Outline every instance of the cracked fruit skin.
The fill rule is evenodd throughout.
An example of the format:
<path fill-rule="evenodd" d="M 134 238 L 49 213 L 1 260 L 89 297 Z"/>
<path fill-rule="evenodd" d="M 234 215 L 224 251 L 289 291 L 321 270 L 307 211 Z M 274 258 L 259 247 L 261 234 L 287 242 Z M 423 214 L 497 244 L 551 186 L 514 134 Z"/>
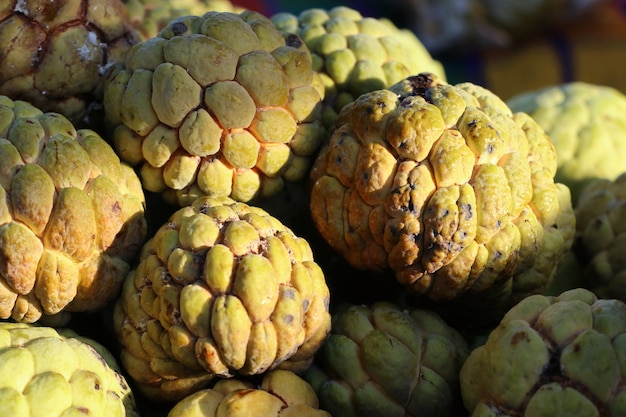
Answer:
<path fill-rule="evenodd" d="M 57 113 L 43 112 L 29 103 L 0 96 L 0 319 L 10 319 L 20 322 L 34 322 L 43 317 L 55 316 L 61 318 L 71 312 L 92 312 L 101 308 L 118 295 L 125 277 L 147 234 L 144 194 L 138 177 L 130 166 L 121 162 L 109 144 L 92 130 L 75 128 L 68 119 Z"/>
<path fill-rule="evenodd" d="M 122 159 L 137 167 L 146 190 L 163 194 L 167 201 L 183 206 L 203 195 L 227 196 L 245 203 L 256 197 L 266 197 L 276 194 L 287 180 L 297 182 L 306 177 L 314 156 L 320 147 L 324 131 L 320 121 L 321 103 L 324 91 L 318 75 L 313 71 L 311 54 L 300 38 L 277 29 L 269 19 L 255 12 L 245 11 L 238 14 L 227 12 L 208 12 L 201 16 L 185 16 L 172 20 L 156 37 L 134 45 L 126 56 L 124 63 L 111 68 L 104 80 L 104 104 L 107 123 L 111 129 L 113 143 Z"/>
<path fill-rule="evenodd" d="M 39 0 L 4 0 L 0 9 L 0 94 L 29 102 L 47 112 L 57 112 L 63 114 L 75 124 L 84 127 L 89 125 L 95 111 L 102 106 L 102 76 L 109 66 L 123 61 L 125 53 L 139 40 L 129 22 L 121 0 L 67 0 L 61 1 Z"/>
<path fill-rule="evenodd" d="M 467 344 L 459 332 L 447 325 L 443 319 L 432 311 L 414 308 L 407 310 L 389 302 L 376 302 L 371 305 L 343 305 L 333 316 L 332 331 L 320 349 L 313 364 L 303 376 L 311 383 L 319 398 L 321 408 L 330 412 L 332 416 L 353 417 L 363 416 L 374 417 L 399 417 L 422 416 L 437 417 L 452 416 L 456 404 L 460 404 L 458 373 L 469 352 Z"/>
<path fill-rule="evenodd" d="M 145 41 L 151 38 L 158 36 L 159 31 L 165 27 L 172 20 L 183 16 L 192 15 L 201 15 L 209 11 L 230 12 L 237 13 L 244 12 L 243 8 L 236 6 L 228 0 L 178 0 L 174 2 L 167 0 L 122 0 L 130 19 L 131 23 L 136 29 L 139 37 L 141 41 Z"/>
<path fill-rule="evenodd" d="M 433 58 L 421 42 L 411 31 L 399 28 L 388 19 L 363 16 L 359 11 L 345 6 L 338 6 L 327 10 L 316 8 L 305 9 L 297 15 L 285 12 L 278 13 L 270 18 L 282 30 L 294 33 L 300 36 L 312 52 L 314 69 L 321 75 L 325 89 L 323 115 L 323 121 L 325 126 L 331 129 L 341 108 L 363 93 L 388 87 L 408 76 L 422 72 L 433 72 L 444 80 L 445 72 L 441 63 Z"/>
<path fill-rule="evenodd" d="M 470 83 L 448 85 L 429 72 L 406 78 L 389 88 L 364 94 L 343 109 L 329 143 L 322 149 L 312 169 L 311 213 L 316 226 L 326 241 L 355 268 L 374 271 L 393 271 L 397 280 L 413 293 L 426 295 L 434 300 L 452 300 L 469 293 L 482 294 L 493 288 L 502 293 L 501 297 L 515 298 L 543 290 L 552 280 L 556 267 L 572 245 L 575 221 L 568 187 L 554 181 L 556 158 L 554 147 L 539 125 L 524 113 L 512 113 L 502 100 L 484 88 Z"/>
<path fill-rule="evenodd" d="M 204 196 L 197 199 L 190 205 L 176 211 L 144 246 L 137 267 L 128 274 L 121 296 L 115 306 L 115 328 L 122 345 L 121 362 L 131 377 L 148 397 L 154 400 L 177 400 L 207 386 L 213 379 L 260 374 L 276 368 L 300 372 L 308 367 L 314 354 L 330 330 L 329 291 L 322 270 L 314 260 L 311 248 L 308 243 L 262 209 L 224 197 Z"/>
<path fill-rule="evenodd" d="M 623 139 L 626 134 L 626 120 L 623 116 L 626 112 L 626 95 L 612 87 L 580 82 L 570 82 L 520 94 L 506 101 L 512 111 L 521 111 L 530 115 L 547 133 L 554 145 L 557 156 L 557 169 L 555 180 L 568 186 L 572 193 L 572 200 L 575 208 L 581 190 L 592 180 L 605 178 L 613 181 L 626 170 L 626 143 Z"/>
<path fill-rule="evenodd" d="M 590 182 L 582 189 L 578 204 L 575 208 L 576 222 L 576 234 L 573 247 L 573 253 L 580 266 L 581 276 L 581 285 L 593 291 L 600 298 L 616 298 L 626 302 L 626 266 L 624 262 L 624 250 L 626 250 L 626 231 L 624 227 L 626 223 L 626 174 L 621 174 L 615 180 L 603 179 L 597 179 Z"/>
<path fill-rule="evenodd" d="M 560 417 L 621 416 L 626 413 L 626 392 L 623 381 L 626 370 L 626 305 L 618 299 L 599 299 L 587 289 L 578 288 L 566 291 L 557 296 L 532 295 L 524 299 L 506 313 L 499 325 L 489 334 L 485 343 L 472 351 L 460 370 L 460 381 L 464 404 L 471 417 L 510 417 L 523 415 Z"/>
<path fill-rule="evenodd" d="M 70 329 L 57 329 L 22 323 L 1 322 L 0 327 L 0 415 L 15 417 L 48 416 L 53 417 L 78 416 L 88 415 L 114 417 L 138 417 L 133 394 L 114 357 L 107 349 L 97 341 L 80 336 Z"/>
<path fill-rule="evenodd" d="M 306 381 L 296 374 L 290 371 L 276 369 L 266 372 L 258 386 L 246 381 L 235 379 L 225 379 L 217 381 L 213 387 L 199 391 L 186 397 L 177 403 L 169 412 L 168 417 L 245 417 L 249 416 L 262 417 L 330 417 L 329 413 L 319 408 L 319 401 L 313 389 Z"/>

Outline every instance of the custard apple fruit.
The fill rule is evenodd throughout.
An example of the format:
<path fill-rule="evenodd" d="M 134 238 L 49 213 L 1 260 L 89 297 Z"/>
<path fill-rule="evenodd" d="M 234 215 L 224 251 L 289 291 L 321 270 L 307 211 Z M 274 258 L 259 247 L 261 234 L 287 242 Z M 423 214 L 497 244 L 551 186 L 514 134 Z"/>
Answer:
<path fill-rule="evenodd" d="M 437 417 L 452 416 L 460 399 L 458 373 L 469 352 L 466 341 L 458 331 L 446 324 L 442 318 L 430 310 L 416 309 L 404 310 L 394 303 L 379 301 L 369 305 L 343 305 L 333 314 L 332 331 L 316 356 L 315 362 L 304 374 L 305 379 L 311 383 L 319 398 L 321 408 L 330 412 L 332 416 L 353 417 L 413 417 L 422 416 Z"/>
<path fill-rule="evenodd" d="M 259 385 L 254 385 L 250 382 L 237 379 L 224 379 L 217 381 L 212 388 L 199 391 L 186 397 L 177 403 L 169 412 L 168 417 L 246 417 L 250 416 L 261 417 L 330 417 L 330 413 L 319 409 L 319 401 L 312 387 L 303 379 L 296 374 L 290 371 L 275 369 L 265 373 Z"/>
<path fill-rule="evenodd" d="M 279 191 L 285 181 L 299 181 L 306 177 L 313 157 L 320 147 L 324 131 L 320 121 L 321 103 L 324 91 L 319 76 L 313 71 L 310 51 L 298 36 L 278 30 L 269 19 L 255 12 L 245 11 L 239 14 L 227 12 L 208 12 L 202 16 L 187 16 L 172 20 L 156 37 L 134 45 L 126 56 L 125 62 L 110 69 L 104 80 L 104 104 L 107 123 L 112 130 L 112 139 L 121 159 L 137 167 L 145 189 L 152 192 L 162 192 L 167 201 L 183 206 L 203 195 L 228 196 L 238 201 L 247 202 L 256 197 L 269 196 Z"/>
<path fill-rule="evenodd" d="M 343 108 L 329 143 L 322 149 L 311 171 L 311 214 L 317 228 L 328 243 L 355 268 L 385 273 L 389 271 L 411 292 L 428 296 L 431 300 L 451 300 L 469 293 L 485 294 L 487 290 L 501 293 L 501 298 L 513 300 L 544 289 L 550 283 L 558 264 L 571 247 L 574 237 L 575 221 L 569 190 L 565 185 L 555 182 L 556 158 L 554 147 L 540 126 L 526 113 L 512 113 L 503 101 L 486 89 L 471 83 L 447 84 L 429 72 L 404 79 L 390 88 L 364 94 Z"/>
<path fill-rule="evenodd" d="M 69 118 L 75 124 L 85 128 L 93 122 L 92 115 L 102 108 L 102 78 L 106 68 L 116 63 L 122 62 L 126 53 L 139 39 L 128 19 L 121 0 L 67 0 L 61 1 L 39 0 L 4 0 L 0 8 L 0 94 L 29 102 L 46 112 L 58 112 Z"/>
<path fill-rule="evenodd" d="M 157 400 L 177 400 L 207 386 L 216 377 L 227 378 L 239 375 L 257 375 L 276 368 L 300 372 L 309 367 L 313 356 L 330 330 L 329 291 L 322 270 L 314 260 L 311 248 L 308 243 L 262 209 L 226 197 L 204 196 L 175 212 L 144 246 L 137 267 L 128 274 L 122 294 L 115 307 L 114 327 L 122 345 L 121 362 L 132 378 L 149 398 Z"/>
<path fill-rule="evenodd" d="M 599 299 L 587 289 L 578 288 L 564 292 L 557 296 L 532 295 L 524 299 L 508 311 L 497 327 L 488 335 L 486 342 L 472 351 L 460 370 L 460 382 L 463 401 L 471 417 L 549 416 L 553 417 L 626 416 L 626 391 L 624 380 L 626 373 L 626 306 L 622 301 L 614 299 Z"/>
<path fill-rule="evenodd" d="M 79 336 L 71 329 L 57 329 L 22 323 L 0 322 L 0 415 L 8 417 L 25 417 L 36 416 L 65 417 L 78 416 L 139 417 L 133 394 L 114 357 L 104 346 L 94 340 Z"/>
<path fill-rule="evenodd" d="M 626 171 L 626 142 L 623 138 L 626 134 L 626 95 L 612 87 L 582 82 L 573 82 L 546 87 L 517 95 L 509 99 L 507 103 L 512 110 L 526 112 L 543 128 L 555 146 L 557 157 L 557 172 L 554 179 L 570 187 L 573 203 L 576 207 L 579 194 L 584 186 L 594 179 L 603 178 L 613 180 L 619 175 Z"/>
<path fill-rule="evenodd" d="M 297 15 L 285 12 L 278 13 L 270 18 L 282 30 L 298 34 L 311 50 L 313 57 L 313 67 L 322 77 L 325 90 L 323 116 L 324 125 L 331 129 L 341 108 L 363 93 L 387 87 L 411 75 L 427 71 L 434 73 L 445 79 L 445 72 L 441 63 L 433 58 L 413 32 L 396 27 L 389 19 L 363 16 L 359 11 L 345 6 L 337 6 L 328 10 L 317 8 L 305 9 Z"/>
<path fill-rule="evenodd" d="M 67 118 L 57 113 L 43 112 L 29 103 L 0 96 L 0 319 L 12 319 L 19 322 L 34 322 L 43 317 L 64 315 L 68 312 L 89 312 L 98 310 L 119 294 L 124 280 L 147 235 L 144 194 L 138 177 L 131 167 L 121 162 L 109 144 L 92 130 L 75 128 Z"/>

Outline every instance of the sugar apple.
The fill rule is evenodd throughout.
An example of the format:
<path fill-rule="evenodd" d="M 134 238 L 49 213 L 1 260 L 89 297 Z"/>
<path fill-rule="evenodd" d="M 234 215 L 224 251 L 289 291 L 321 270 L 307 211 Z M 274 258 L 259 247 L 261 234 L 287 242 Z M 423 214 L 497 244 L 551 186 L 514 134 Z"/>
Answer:
<path fill-rule="evenodd" d="M 75 128 L 67 118 L 57 113 L 43 112 L 29 103 L 0 96 L 0 319 L 12 319 L 19 322 L 34 322 L 45 316 L 56 316 L 71 312 L 96 311 L 118 295 L 125 277 L 147 234 L 143 191 L 138 177 L 130 166 L 121 162 L 109 144 L 92 130 Z"/>
<path fill-rule="evenodd" d="M 188 16 L 172 20 L 156 37 L 133 46 L 126 56 L 125 62 L 110 69 L 104 81 L 105 116 L 111 128 L 114 145 L 123 160 L 138 167 L 144 188 L 152 192 L 162 192 L 167 201 L 184 206 L 200 196 L 209 194 L 229 197 L 245 203 L 256 197 L 272 195 L 282 188 L 284 181 L 299 181 L 306 177 L 313 156 L 320 146 L 324 131 L 320 121 L 321 101 L 324 93 L 321 81 L 312 68 L 311 54 L 299 37 L 278 30 L 269 19 L 255 12 L 245 11 L 239 14 L 224 12 L 208 12 L 202 16 Z"/>
<path fill-rule="evenodd" d="M 202 15 L 209 11 L 229 12 L 240 13 L 246 9 L 235 5 L 228 0 L 179 0 L 175 1 L 163 0 L 122 0 L 128 14 L 131 22 L 136 29 L 139 37 L 141 41 L 145 41 L 158 35 L 159 31 L 165 27 L 170 21 L 176 18 L 189 15 Z"/>
<path fill-rule="evenodd" d="M 258 386 L 246 381 L 235 379 L 224 379 L 217 381 L 213 387 L 199 391 L 186 397 L 177 403 L 169 412 L 168 417 L 245 417 L 251 416 L 260 417 L 330 417 L 329 413 L 319 409 L 319 401 L 311 386 L 304 380 L 296 374 L 290 371 L 276 369 L 266 372 Z"/>
<path fill-rule="evenodd" d="M 396 27 L 389 19 L 363 16 L 359 11 L 346 6 L 337 6 L 328 10 L 317 8 L 305 9 L 297 15 L 283 11 L 270 17 L 279 29 L 298 34 L 308 46 L 313 55 L 313 68 L 321 74 L 325 89 L 323 115 L 324 126 L 332 127 L 341 108 L 363 93 L 387 87 L 408 76 L 424 71 L 430 71 L 445 79 L 445 72 L 441 63 L 433 58 L 413 32 Z"/>
<path fill-rule="evenodd" d="M 626 142 L 623 138 L 626 134 L 626 95 L 612 87 L 582 82 L 571 82 L 550 86 L 519 94 L 509 99 L 507 103 L 512 110 L 526 112 L 545 130 L 555 146 L 557 157 L 557 172 L 554 179 L 570 187 L 574 206 L 576 205 L 581 189 L 591 181 L 598 178 L 606 178 L 612 180 L 626 170 Z"/>
<path fill-rule="evenodd" d="M 581 267 L 582 279 L 582 285 L 596 293 L 597 296 L 604 298 L 616 298 L 626 302 L 626 264 L 624 253 L 626 246 L 626 172 L 614 180 L 600 179 L 591 182 L 582 190 L 578 205 L 575 209 L 576 221 L 576 235 L 573 247 L 573 252 Z"/>
<path fill-rule="evenodd" d="M 458 331 L 446 324 L 440 316 L 430 310 L 420 309 L 404 310 L 392 302 L 378 301 L 370 305 L 343 305 L 333 314 L 332 331 L 316 356 L 315 362 L 304 374 L 305 379 L 311 383 L 319 398 L 321 408 L 330 412 L 333 416 L 352 417 L 397 417 L 424 416 L 435 417 L 452 416 L 456 404 L 460 403 L 458 373 L 469 352 L 466 341 Z"/>
<path fill-rule="evenodd" d="M 69 329 L 57 329 L 21 323 L 0 322 L 0 415 L 15 417 L 38 416 L 63 417 L 91 415 L 113 417 L 138 417 L 133 394 L 113 356 L 104 346 L 94 340 L 82 337 Z"/>
<path fill-rule="evenodd" d="M 178 209 L 144 246 L 137 267 L 128 274 L 121 296 L 115 307 L 115 328 L 122 345 L 121 362 L 131 377 L 148 397 L 158 400 L 177 400 L 205 386 L 216 377 L 228 378 L 238 375 L 256 375 L 277 368 L 299 372 L 308 367 L 314 354 L 330 330 L 329 293 L 322 270 L 314 260 L 310 245 L 261 209 L 226 197 L 205 196 L 197 198 L 191 205 Z"/>
<path fill-rule="evenodd" d="M 42 0 L 4 0 L 0 8 L 0 94 L 30 102 L 44 111 L 58 112 L 69 118 L 74 124 L 86 127 L 92 124 L 94 114 L 102 105 L 102 75 L 107 67 L 123 60 L 125 53 L 139 40 L 127 18 L 121 0 L 66 0 L 62 1 Z"/>
<path fill-rule="evenodd" d="M 527 297 L 509 311 L 495 329 L 489 334 L 485 343 L 472 351 L 460 370 L 461 393 L 465 406 L 471 417 L 549 416 L 554 417 L 621 416 L 626 414 L 626 392 L 624 381 L 626 370 L 626 306 L 622 301 L 614 299 L 599 299 L 589 290 L 578 288 L 554 296 L 534 295 Z"/>
<path fill-rule="evenodd" d="M 311 214 L 317 228 L 328 243 L 355 268 L 394 273 L 397 280 L 413 293 L 422 294 L 433 300 L 452 300 L 469 293 L 484 295 L 488 289 L 510 299 L 541 291 L 550 283 L 557 265 L 571 247 L 574 235 L 575 221 L 569 190 L 565 185 L 555 182 L 556 158 L 554 147 L 539 125 L 524 113 L 512 113 L 503 101 L 486 89 L 471 83 L 447 84 L 429 72 L 404 79 L 392 87 L 363 94 L 343 109 L 329 143 L 322 149 L 311 171 Z"/>

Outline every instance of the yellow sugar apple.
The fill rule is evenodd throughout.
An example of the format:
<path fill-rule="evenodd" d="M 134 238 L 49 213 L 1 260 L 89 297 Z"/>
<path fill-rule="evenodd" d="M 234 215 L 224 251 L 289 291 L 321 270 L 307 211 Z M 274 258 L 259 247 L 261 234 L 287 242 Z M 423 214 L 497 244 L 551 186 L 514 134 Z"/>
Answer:
<path fill-rule="evenodd" d="M 86 127 L 92 124 L 102 106 L 102 77 L 106 69 L 115 63 L 122 62 L 127 51 L 139 40 L 127 17 L 121 0 L 65 0 L 61 1 L 45 0 L 3 0 L 0 6 L 0 94 L 30 102 L 44 111 L 58 112 L 69 118 L 74 124 Z"/>
<path fill-rule="evenodd" d="M 146 190 L 161 193 L 167 201 L 183 206 L 202 195 L 228 196 L 238 201 L 247 202 L 256 197 L 271 196 L 282 188 L 284 181 L 299 181 L 306 177 L 313 156 L 320 147 L 324 131 L 320 121 L 321 103 L 324 91 L 319 78 L 312 68 L 311 54 L 300 38 L 277 29 L 269 19 L 255 12 L 245 11 L 239 14 L 227 12 L 208 12 L 201 16 L 187 16 L 172 20 L 156 37 L 134 45 L 126 56 L 125 63 L 114 66 L 107 74 L 104 84 L 104 104 L 107 123 L 111 129 L 113 142 L 122 160 L 136 166 Z"/>
<path fill-rule="evenodd" d="M 576 206 L 581 189 L 591 181 L 600 178 L 612 180 L 626 171 L 626 118 L 626 95 L 612 87 L 582 82 L 572 82 L 563 84 L 553 85 L 536 90 L 519 94 L 509 99 L 507 103 L 512 110 L 528 113 L 547 133 L 554 145 L 557 156 L 557 169 L 555 180 L 568 186 L 572 193 L 573 205 Z"/>
<path fill-rule="evenodd" d="M 359 11 L 346 6 L 337 6 L 328 10 L 317 8 L 305 9 L 297 15 L 284 12 L 278 13 L 271 17 L 276 26 L 285 31 L 298 34 L 311 50 L 313 57 L 313 67 L 322 77 L 325 90 L 324 100 L 323 121 L 325 126 L 332 127 L 341 108 L 365 92 L 388 87 L 407 76 L 427 71 L 445 78 L 445 72 L 441 63 L 433 58 L 413 32 L 398 27 L 388 19 L 363 16 Z"/>
<path fill-rule="evenodd" d="M 131 23 L 136 29 L 140 40 L 144 41 L 157 36 L 160 30 L 164 28 L 170 21 L 176 18 L 188 15 L 202 15 L 209 11 L 230 12 L 239 13 L 244 11 L 244 9 L 235 5 L 228 0 L 177 0 L 173 1 L 167 0 L 122 0 L 128 14 Z"/>
<path fill-rule="evenodd" d="M 259 385 L 255 385 L 249 382 L 237 379 L 225 379 L 217 381 L 213 387 L 199 391 L 180 400 L 169 412 L 168 417 L 246 417 L 250 416 L 261 417 L 330 417 L 329 413 L 319 408 L 319 401 L 312 387 L 303 379 L 291 371 L 275 369 L 265 373 Z"/>
<path fill-rule="evenodd" d="M 114 357 L 109 350 L 95 340 L 80 336 L 70 329 L 57 329 L 22 323 L 0 322 L 0 415 L 8 417 L 47 416 L 51 417 L 92 416 L 121 417 L 139 417 L 133 394 Z"/>
<path fill-rule="evenodd" d="M 574 237 L 575 221 L 569 190 L 565 185 L 555 182 L 556 158 L 554 147 L 540 126 L 526 113 L 512 113 L 505 103 L 487 89 L 471 83 L 447 84 L 431 73 L 424 73 L 404 79 L 390 88 L 364 94 L 343 108 L 329 143 L 322 149 L 311 171 L 311 214 L 317 228 L 326 241 L 355 268 L 392 274 L 410 292 L 443 301 L 456 299 L 469 293 L 487 300 L 482 294 L 499 294 L 498 299 L 514 299 L 543 290 L 551 281 L 558 264 L 571 247 Z"/>
<path fill-rule="evenodd" d="M 0 96 L 0 319 L 11 319 L 22 322 L 34 322 L 45 316 L 49 317 L 68 312 L 96 311 L 117 296 L 124 280 L 147 235 L 144 194 L 138 177 L 131 167 L 121 162 L 109 144 L 92 130 L 75 128 L 68 119 L 57 113 L 43 112 L 29 103 Z"/>
<path fill-rule="evenodd" d="M 239 375 L 257 375 L 276 368 L 300 372 L 308 367 L 314 354 L 330 330 L 329 291 L 322 270 L 314 260 L 311 248 L 308 243 L 262 209 L 225 197 L 205 196 L 197 198 L 191 205 L 178 209 L 144 246 L 138 265 L 127 276 L 122 294 L 115 306 L 114 326 L 122 345 L 121 362 L 141 391 L 152 400 L 178 400 L 206 386 L 217 377 L 227 378 Z"/>

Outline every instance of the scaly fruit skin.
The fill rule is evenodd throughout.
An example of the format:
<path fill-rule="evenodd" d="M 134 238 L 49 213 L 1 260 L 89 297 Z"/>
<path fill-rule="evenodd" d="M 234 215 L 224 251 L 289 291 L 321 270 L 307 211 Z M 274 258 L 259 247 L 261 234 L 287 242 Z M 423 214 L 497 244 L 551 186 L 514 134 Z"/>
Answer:
<path fill-rule="evenodd" d="M 56 329 L 21 323 L 1 322 L 0 327 L 0 415 L 15 417 L 44 416 L 59 417 L 88 415 L 114 417 L 138 417 L 133 395 L 112 354 L 103 346 L 91 339 L 81 337 L 69 329 Z"/>
<path fill-rule="evenodd" d="M 571 189 L 574 206 L 576 206 L 580 192 L 589 182 L 599 178 L 613 180 L 619 175 L 626 171 L 626 143 L 623 139 L 626 134 L 626 95 L 612 87 L 580 82 L 572 82 L 546 87 L 541 89 L 520 94 L 508 100 L 507 103 L 512 110 L 528 113 L 546 132 L 555 146 L 557 157 L 557 169 L 555 180 L 563 183 Z"/>
<path fill-rule="evenodd" d="M 310 245 L 263 210 L 225 197 L 203 196 L 175 212 L 144 247 L 137 268 L 130 272 L 115 310 L 115 327 L 123 347 L 121 359 L 129 374 L 149 397 L 156 400 L 179 400 L 184 396 L 205 387 L 215 377 L 232 377 L 236 375 L 255 375 L 277 368 L 300 372 L 308 366 L 330 329 L 329 292 L 322 270 L 314 261 Z"/>
<path fill-rule="evenodd" d="M 468 83 L 450 85 L 439 80 L 432 74 L 425 73 L 405 79 L 390 88 L 364 94 L 343 109 L 329 144 L 322 149 L 312 170 L 311 213 L 317 228 L 329 244 L 356 268 L 378 271 L 394 271 L 397 280 L 413 292 L 426 295 L 434 300 L 451 300 L 470 292 L 478 294 L 497 287 L 505 298 L 542 291 L 549 283 L 559 262 L 570 248 L 573 240 L 575 221 L 568 187 L 554 182 L 556 159 L 554 148 L 542 129 L 525 113 L 513 113 L 499 98 L 482 87 Z"/>
<path fill-rule="evenodd" d="M 397 27 L 388 19 L 362 16 L 360 12 L 345 6 L 338 6 L 328 10 L 314 8 L 303 10 L 298 16 L 283 12 L 270 17 L 280 30 L 298 34 L 307 45 L 313 54 L 313 67 L 322 77 L 325 89 L 323 119 L 324 125 L 331 129 L 341 108 L 363 93 L 388 87 L 406 77 L 421 72 L 432 72 L 445 79 L 444 69 L 440 62 L 435 60 L 412 32 Z"/>
<path fill-rule="evenodd" d="M 108 66 L 123 61 L 125 53 L 139 40 L 127 19 L 122 2 L 118 0 L 67 0 L 63 1 L 35 0 L 30 1 L 14 0 L 5 0 L 0 8 L 0 94 L 29 102 L 47 112 L 57 112 L 67 116 L 75 125 L 88 126 L 93 112 L 102 106 L 102 75 Z"/>
<path fill-rule="evenodd" d="M 573 252 L 581 267 L 582 275 L 581 284 L 603 298 L 616 298 L 626 302 L 626 267 L 624 256 L 626 244 L 626 172 L 614 180 L 602 179 L 597 179 L 589 183 L 581 192 L 578 205 L 575 209 L 576 221 L 576 235 L 573 247 Z"/>
<path fill-rule="evenodd" d="M 626 392 L 624 381 L 626 370 L 626 305 L 617 299 L 599 299 L 590 291 L 578 288 L 553 296 L 531 295 L 509 310 L 500 323 L 488 336 L 486 342 L 472 351 L 460 370 L 460 381 L 464 405 L 472 417 L 548 416 L 555 417 L 620 416 L 626 414 Z"/>
<path fill-rule="evenodd" d="M 199 391 L 186 397 L 177 403 L 169 412 L 168 417 L 244 417 L 250 416 L 263 417 L 330 417 L 330 413 L 319 409 L 319 401 L 312 387 L 304 380 L 293 372 L 279 369 L 266 372 L 259 386 L 240 380 L 235 379 L 219 380 L 212 388 Z"/>
<path fill-rule="evenodd" d="M 98 310 L 118 295 L 125 277 L 147 234 L 144 194 L 138 177 L 129 166 L 121 162 L 111 147 L 94 131 L 75 128 L 68 119 L 57 113 L 45 113 L 28 103 L 0 95 L 0 318 L 33 323 L 43 317 L 69 312 L 85 312 Z"/>
<path fill-rule="evenodd" d="M 320 147 L 324 131 L 320 121 L 321 102 L 323 95 L 321 81 L 312 68 L 311 54 L 302 40 L 295 35 L 279 31 L 268 18 L 250 10 L 239 14 L 224 12 L 209 12 L 201 16 L 188 16 L 172 20 L 156 37 L 133 46 L 126 56 L 125 64 L 114 67 L 107 74 L 104 84 L 106 118 L 112 130 L 114 144 L 122 159 L 139 167 L 143 185 L 148 191 L 162 192 L 168 201 L 184 206 L 202 195 L 228 196 L 238 201 L 248 202 L 253 198 L 273 195 L 281 189 L 284 181 L 299 181 L 306 177 L 313 156 Z"/>
<path fill-rule="evenodd" d="M 445 323 L 440 316 L 430 310 L 416 309 L 405 310 L 390 302 L 376 302 L 371 305 L 344 305 L 333 315 L 332 330 L 316 357 L 315 362 L 304 375 L 314 388 L 320 400 L 320 407 L 334 416 L 351 417 L 366 416 L 373 417 L 420 416 L 440 417 L 451 416 L 455 404 L 460 402 L 458 372 L 469 352 L 466 342 L 456 330 Z"/>
<path fill-rule="evenodd" d="M 179 0 L 175 1 L 163 0 L 122 0 L 131 22 L 136 29 L 141 41 L 145 41 L 151 38 L 158 36 L 159 31 L 165 27 L 172 20 L 183 16 L 192 15 L 196 15 L 200 16 L 209 11 L 241 13 L 246 9 L 234 5 L 228 0 Z"/>

